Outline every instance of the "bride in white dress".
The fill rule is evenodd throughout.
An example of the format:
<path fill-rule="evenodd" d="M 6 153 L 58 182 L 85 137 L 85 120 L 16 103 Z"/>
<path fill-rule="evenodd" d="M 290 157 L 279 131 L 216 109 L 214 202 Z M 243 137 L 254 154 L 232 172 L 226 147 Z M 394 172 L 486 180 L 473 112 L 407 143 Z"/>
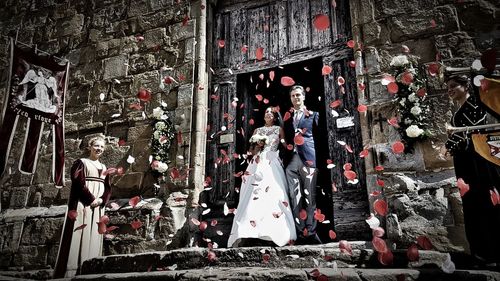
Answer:
<path fill-rule="evenodd" d="M 296 239 L 296 235 L 294 221 L 286 191 L 286 180 L 282 163 L 278 154 L 278 148 L 281 139 L 285 139 L 283 129 L 275 124 L 279 117 L 278 113 L 274 112 L 273 108 L 267 108 L 264 116 L 265 126 L 256 129 L 250 140 L 252 151 L 254 155 L 242 177 L 242 185 L 240 191 L 240 198 L 228 242 L 228 247 L 238 247 L 243 238 L 249 238 L 260 239 L 273 242 L 279 246 L 283 246 Z"/>

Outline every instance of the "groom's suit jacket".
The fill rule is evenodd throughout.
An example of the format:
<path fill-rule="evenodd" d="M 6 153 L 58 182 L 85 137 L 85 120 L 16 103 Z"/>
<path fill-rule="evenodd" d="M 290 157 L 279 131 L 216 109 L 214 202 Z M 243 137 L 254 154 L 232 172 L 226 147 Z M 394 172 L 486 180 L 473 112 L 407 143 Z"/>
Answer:
<path fill-rule="evenodd" d="M 284 121 L 284 125 L 285 139 L 287 144 L 291 144 L 296 148 L 294 149 L 285 151 L 283 162 L 285 167 L 286 167 L 293 157 L 294 153 L 298 153 L 304 165 L 307 167 L 316 168 L 315 146 L 313 137 L 315 132 L 317 131 L 319 115 L 318 112 L 309 111 L 304 109 L 310 113 L 304 112 L 302 115 L 297 127 L 303 131 L 302 135 L 304 139 L 304 144 L 298 145 L 294 143 L 294 138 L 296 134 L 296 131 L 294 127 L 294 117 L 295 111 L 292 109 L 291 117 Z"/>

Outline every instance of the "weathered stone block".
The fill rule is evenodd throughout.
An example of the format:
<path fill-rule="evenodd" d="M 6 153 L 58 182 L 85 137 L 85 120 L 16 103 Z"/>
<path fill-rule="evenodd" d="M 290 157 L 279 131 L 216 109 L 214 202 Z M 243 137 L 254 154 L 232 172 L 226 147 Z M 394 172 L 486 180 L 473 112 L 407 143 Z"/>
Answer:
<path fill-rule="evenodd" d="M 413 153 L 399 154 L 395 154 L 392 150 L 391 146 L 392 142 L 390 143 L 382 144 L 378 144 L 374 146 L 378 160 L 378 163 L 384 167 L 386 171 L 424 171 L 425 168 L 422 151 L 420 147 L 416 146 Z"/>
<path fill-rule="evenodd" d="M 9 207 L 15 209 L 19 208 L 23 208 L 26 206 L 28 199 L 29 189 L 28 185 L 24 187 L 16 187 L 11 191 L 10 202 Z"/>
<path fill-rule="evenodd" d="M 129 127 L 128 130 L 127 140 L 131 143 L 132 143 L 138 140 L 150 140 L 152 136 L 153 127 L 149 124 L 145 124 L 147 125 L 140 125 L 133 127 Z"/>
<path fill-rule="evenodd" d="M 114 176 L 112 179 L 113 188 L 112 193 L 112 198 L 130 198 L 139 194 L 142 186 L 143 172 L 128 172 L 121 176 Z"/>
<path fill-rule="evenodd" d="M 85 16 L 82 14 L 75 14 L 74 16 L 68 19 L 62 19 L 57 22 L 59 23 L 55 25 L 56 29 L 56 35 L 60 37 L 69 36 L 73 34 L 78 34 L 82 31 L 84 23 Z"/>
<path fill-rule="evenodd" d="M 160 83 L 160 78 L 159 71 L 157 70 L 152 70 L 154 71 L 145 72 L 134 76 L 134 80 L 132 88 L 132 93 L 136 93 L 142 88 L 147 89 L 153 93 L 157 93 L 161 91 L 160 87 L 159 89 Z"/>
<path fill-rule="evenodd" d="M 173 42 L 179 41 L 194 37 L 195 33 L 196 21 L 193 19 L 187 22 L 185 26 L 182 22 L 169 26 L 169 33 Z"/>
<path fill-rule="evenodd" d="M 386 232 L 387 238 L 393 240 L 393 241 L 397 241 L 401 238 L 402 234 L 402 230 L 400 225 L 399 222 L 397 214 L 391 213 L 386 215 Z"/>
<path fill-rule="evenodd" d="M 426 170 L 429 170 L 445 168 L 450 168 L 454 165 L 451 157 L 446 155 L 446 149 L 443 141 L 436 141 L 430 140 L 420 144 L 423 152 L 425 166 Z"/>
<path fill-rule="evenodd" d="M 452 65 L 455 66 L 465 66 L 469 67 L 474 59 L 479 58 L 480 54 L 475 46 L 474 40 L 471 36 L 464 32 L 454 32 L 448 34 L 435 36 L 435 44 L 437 49 L 440 53 L 442 59 L 447 59 L 460 58 L 466 60 L 460 65 Z"/>
<path fill-rule="evenodd" d="M 177 106 L 181 107 L 188 106 L 192 106 L 193 102 L 193 85 L 191 84 L 186 84 L 188 85 L 183 85 L 178 88 L 177 97 Z"/>
<path fill-rule="evenodd" d="M 23 235 L 21 241 L 21 245 L 42 245 L 52 243 L 59 243 L 61 235 L 64 222 L 64 218 L 34 218 L 28 219 L 24 225 Z"/>
<path fill-rule="evenodd" d="M 105 102 L 101 102 L 95 105 L 97 109 L 94 115 L 93 121 L 99 122 L 103 122 L 114 119 L 113 115 L 118 114 L 122 114 L 123 110 L 123 106 L 122 101 L 118 100 L 112 100 Z"/>
<path fill-rule="evenodd" d="M 391 18 L 389 21 L 391 28 L 391 38 L 392 42 L 401 42 L 406 40 L 415 38 L 415 39 L 458 30 L 458 21 L 456 11 L 452 6 L 442 6 L 429 10 L 424 10 L 414 13 L 414 14 Z"/>
<path fill-rule="evenodd" d="M 373 143 L 382 143 L 391 142 L 397 140 L 401 138 L 397 129 L 390 125 L 387 120 L 397 115 L 397 111 L 393 103 L 385 103 L 378 106 L 373 106 L 370 111 L 371 117 L 371 124 L 367 124 L 370 131 L 370 137 L 373 141 Z"/>
<path fill-rule="evenodd" d="M 366 88 L 369 88 L 370 92 L 369 91 L 370 99 L 371 99 L 373 103 L 383 103 L 392 101 L 392 96 L 388 93 L 387 88 L 387 87 L 381 84 L 381 81 L 382 77 L 374 76 L 373 76 L 369 78 L 369 80 L 364 83 L 368 83 L 370 85 Z"/>
<path fill-rule="evenodd" d="M 161 27 L 163 28 L 157 28 L 150 30 L 146 31 L 144 35 L 144 40 L 139 47 L 143 48 L 148 49 L 154 48 L 158 46 L 169 46 L 170 44 L 170 39 L 167 35 L 166 32 L 166 28 Z"/>
<path fill-rule="evenodd" d="M 139 140 L 135 141 L 133 146 L 131 156 L 132 154 L 135 158 L 135 162 L 132 166 L 131 164 L 130 170 L 136 172 L 145 172 L 149 170 L 150 170 L 150 166 L 149 157 L 151 154 L 150 145 L 151 147 L 151 140 L 149 139 L 142 140 Z"/>
<path fill-rule="evenodd" d="M 127 55 L 121 55 L 113 57 L 104 60 L 104 70 L 103 79 L 105 80 L 127 76 L 128 66 L 128 59 Z"/>
<path fill-rule="evenodd" d="M 23 228 L 23 222 L 18 221 L 16 222 L 4 223 L 0 224 L 0 241 L 2 242 L 0 245 L 0 251 L 3 253 L 13 253 L 18 250 L 21 239 L 22 232 Z"/>
<path fill-rule="evenodd" d="M 181 132 L 189 132 L 191 128 L 191 122 L 192 108 L 191 106 L 188 106 L 184 107 L 179 107 L 175 110 L 175 114 L 174 125 L 178 125 Z"/>
<path fill-rule="evenodd" d="M 13 266 L 21 266 L 25 270 L 29 270 L 33 269 L 44 268 L 46 264 L 48 252 L 47 246 L 20 246 L 18 252 L 14 255 L 13 262 Z"/>

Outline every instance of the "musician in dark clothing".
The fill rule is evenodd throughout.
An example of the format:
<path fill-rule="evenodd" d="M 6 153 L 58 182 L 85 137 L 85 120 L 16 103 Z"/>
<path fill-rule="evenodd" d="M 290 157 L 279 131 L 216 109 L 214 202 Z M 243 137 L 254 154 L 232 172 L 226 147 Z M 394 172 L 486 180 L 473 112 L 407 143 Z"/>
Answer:
<path fill-rule="evenodd" d="M 451 134 L 445 146 L 453 156 L 456 178 L 461 179 L 469 186 L 469 190 L 462 196 L 466 236 L 470 246 L 471 253 L 480 264 L 490 267 L 499 266 L 500 258 L 500 205 L 493 205 L 491 193 L 494 189 L 500 190 L 500 167 L 479 155 L 475 150 L 469 132 L 456 132 Z M 451 124 L 456 127 L 467 127 L 487 124 L 493 118 L 486 111 L 479 99 L 474 93 L 468 77 L 464 75 L 456 75 L 448 77 L 447 82 L 448 93 L 450 97 L 459 107 L 452 117 Z"/>

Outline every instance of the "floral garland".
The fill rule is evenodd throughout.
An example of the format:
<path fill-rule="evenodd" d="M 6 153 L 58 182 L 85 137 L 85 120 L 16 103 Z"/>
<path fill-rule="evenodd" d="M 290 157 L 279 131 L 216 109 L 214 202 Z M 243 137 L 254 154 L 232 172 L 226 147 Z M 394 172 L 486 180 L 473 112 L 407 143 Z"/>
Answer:
<path fill-rule="evenodd" d="M 415 143 L 425 139 L 431 134 L 429 130 L 430 123 L 429 116 L 430 111 L 428 102 L 426 99 L 427 94 L 425 86 L 426 80 L 419 72 L 419 69 L 413 66 L 417 65 L 416 61 L 412 61 L 405 55 L 398 55 L 393 58 L 390 64 L 392 72 L 394 76 L 383 78 L 386 80 L 389 93 L 394 94 L 394 100 L 397 104 L 397 108 L 399 115 L 399 121 L 397 125 L 398 131 L 401 136 L 402 141 L 405 145 L 405 152 L 409 152 L 413 151 Z"/>
<path fill-rule="evenodd" d="M 160 106 L 153 109 L 153 119 L 152 150 L 152 157 L 151 168 L 155 171 L 163 175 L 167 172 L 168 168 L 168 163 L 170 163 L 169 156 L 168 152 L 173 140 L 175 136 L 175 130 L 172 122 L 169 117 L 167 113 L 167 103 L 162 102 Z"/>

